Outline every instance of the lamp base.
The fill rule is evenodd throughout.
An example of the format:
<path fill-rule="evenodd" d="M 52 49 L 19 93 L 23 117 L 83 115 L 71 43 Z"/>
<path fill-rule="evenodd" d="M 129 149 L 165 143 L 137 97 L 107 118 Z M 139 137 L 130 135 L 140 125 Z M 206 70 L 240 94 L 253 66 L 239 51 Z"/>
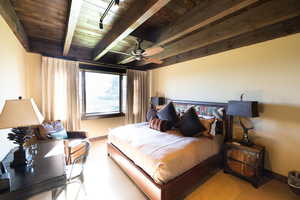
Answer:
<path fill-rule="evenodd" d="M 254 143 L 250 141 L 248 134 L 248 131 L 245 131 L 243 134 L 243 136 L 242 141 L 241 139 L 239 143 L 245 146 L 249 146 L 249 147 L 254 145 Z"/>
<path fill-rule="evenodd" d="M 246 141 L 243 140 L 239 141 L 239 143 L 245 146 L 246 146 L 250 147 L 254 145 L 254 143 L 250 141 Z"/>
<path fill-rule="evenodd" d="M 28 162 L 27 161 L 26 157 L 26 153 L 23 147 L 19 146 L 19 149 L 14 152 L 14 160 L 10 163 L 10 167 L 15 168 L 19 168 L 26 167 Z"/>

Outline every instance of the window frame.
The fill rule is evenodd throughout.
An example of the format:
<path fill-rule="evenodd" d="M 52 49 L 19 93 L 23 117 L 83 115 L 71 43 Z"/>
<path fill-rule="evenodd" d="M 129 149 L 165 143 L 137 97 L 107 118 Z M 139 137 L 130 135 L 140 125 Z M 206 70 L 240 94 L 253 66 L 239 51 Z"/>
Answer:
<path fill-rule="evenodd" d="M 81 119 L 83 120 L 98 119 L 105 118 L 109 118 L 125 116 L 122 105 L 123 105 L 123 79 L 124 73 L 108 71 L 104 70 L 96 70 L 92 69 L 80 68 L 81 84 L 81 93 L 82 97 L 81 106 Z M 87 107 L 86 100 L 86 72 L 88 72 L 104 74 L 118 75 L 119 77 L 119 111 L 117 112 L 102 113 L 100 112 L 90 113 L 86 113 L 86 105 Z"/>

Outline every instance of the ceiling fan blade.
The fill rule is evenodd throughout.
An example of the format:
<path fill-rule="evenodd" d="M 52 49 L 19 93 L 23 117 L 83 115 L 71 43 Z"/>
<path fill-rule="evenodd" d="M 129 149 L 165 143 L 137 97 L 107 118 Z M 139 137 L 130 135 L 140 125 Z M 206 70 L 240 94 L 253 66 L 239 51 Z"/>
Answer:
<path fill-rule="evenodd" d="M 161 64 L 163 63 L 163 61 L 155 58 L 143 58 L 145 62 L 146 61 L 148 63 Z"/>
<path fill-rule="evenodd" d="M 110 52 L 118 54 L 126 55 L 127 56 L 131 56 L 131 54 L 123 52 L 112 50 L 110 50 Z"/>
<path fill-rule="evenodd" d="M 131 56 L 127 58 L 118 63 L 119 64 L 125 64 L 135 61 L 135 57 L 133 56 Z"/>
<path fill-rule="evenodd" d="M 161 52 L 165 49 L 159 46 L 157 47 L 153 47 L 145 49 L 145 53 L 144 51 L 143 56 L 152 56 Z"/>

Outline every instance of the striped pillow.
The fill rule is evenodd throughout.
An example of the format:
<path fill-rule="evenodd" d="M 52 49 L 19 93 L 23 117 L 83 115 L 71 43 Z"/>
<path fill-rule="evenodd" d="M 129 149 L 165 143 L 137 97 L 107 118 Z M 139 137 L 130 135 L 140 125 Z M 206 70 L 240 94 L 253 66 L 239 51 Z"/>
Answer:
<path fill-rule="evenodd" d="M 168 130 L 168 122 L 165 120 L 161 120 L 157 118 L 152 118 L 150 122 L 150 128 L 153 129 L 163 132 L 166 132 L 164 131 Z"/>

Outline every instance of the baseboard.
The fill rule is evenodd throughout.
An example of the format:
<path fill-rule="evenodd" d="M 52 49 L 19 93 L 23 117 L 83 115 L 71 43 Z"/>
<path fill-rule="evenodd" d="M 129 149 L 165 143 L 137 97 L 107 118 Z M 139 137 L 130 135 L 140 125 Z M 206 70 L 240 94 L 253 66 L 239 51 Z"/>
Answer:
<path fill-rule="evenodd" d="M 280 174 L 274 172 L 267 169 L 265 169 L 264 172 L 265 176 L 266 176 L 273 179 L 280 181 L 280 182 L 287 183 L 288 181 L 287 182 L 288 178 L 287 177 Z"/>
<path fill-rule="evenodd" d="M 89 141 L 92 142 L 99 141 L 100 140 L 107 139 L 107 135 L 103 136 L 99 136 L 91 138 L 89 138 Z"/>

